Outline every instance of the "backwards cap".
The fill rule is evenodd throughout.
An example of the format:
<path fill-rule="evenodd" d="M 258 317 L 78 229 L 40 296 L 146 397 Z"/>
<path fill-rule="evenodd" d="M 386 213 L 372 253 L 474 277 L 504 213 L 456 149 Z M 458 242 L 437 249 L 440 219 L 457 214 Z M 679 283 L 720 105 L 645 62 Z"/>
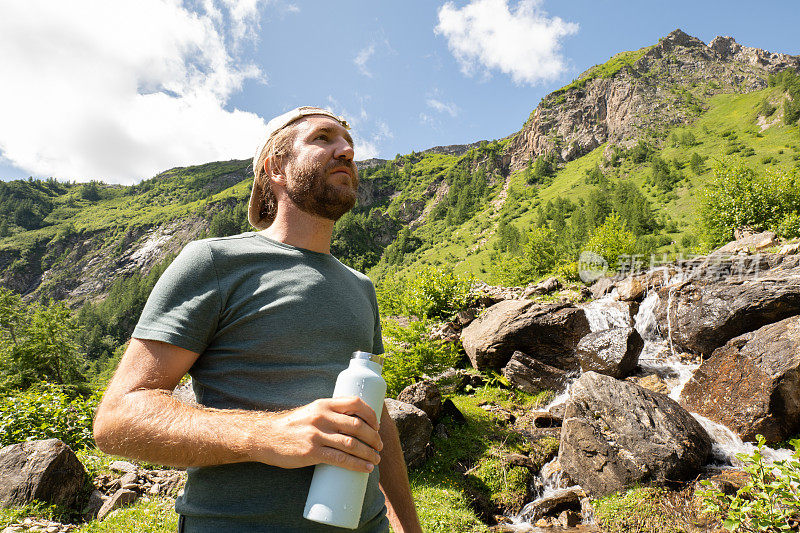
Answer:
<path fill-rule="evenodd" d="M 321 108 L 310 106 L 301 106 L 272 119 L 267 123 L 266 132 L 262 141 L 256 150 L 253 160 L 254 179 L 248 209 L 248 221 L 254 227 L 260 230 L 265 229 L 271 225 L 272 220 L 267 220 L 261 216 L 263 200 L 262 198 L 263 192 L 257 181 L 258 163 L 263 151 L 275 133 L 301 118 L 311 115 L 323 115 L 334 119 L 347 129 L 351 128 L 345 119 Z"/>

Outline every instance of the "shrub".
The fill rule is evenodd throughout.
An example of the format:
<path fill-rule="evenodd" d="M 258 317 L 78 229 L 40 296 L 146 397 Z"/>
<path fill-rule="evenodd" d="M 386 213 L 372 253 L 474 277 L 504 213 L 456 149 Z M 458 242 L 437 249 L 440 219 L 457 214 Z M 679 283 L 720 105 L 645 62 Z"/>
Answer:
<path fill-rule="evenodd" d="M 55 438 L 60 439 L 74 449 L 82 449 L 93 445 L 92 428 L 93 415 L 100 398 L 99 392 L 87 397 L 71 397 L 66 393 L 67 389 L 47 384 L 42 384 L 30 388 L 26 391 L 8 395 L 0 399 L 0 447 L 24 441 Z"/>
<path fill-rule="evenodd" d="M 712 487 L 708 480 L 701 482 L 707 489 L 701 492 L 705 509 L 713 514 L 724 518 L 723 527 L 732 531 L 763 532 L 796 531 L 800 520 L 800 440 L 791 441 L 795 452 L 789 460 L 777 460 L 770 464 L 765 463 L 763 451 L 765 441 L 762 435 L 757 435 L 757 450 L 751 454 L 736 454 L 744 464 L 744 468 L 750 477 L 746 484 L 733 495 L 727 495 Z"/>
<path fill-rule="evenodd" d="M 784 174 L 771 170 L 758 174 L 741 163 L 735 164 L 720 162 L 715 169 L 715 174 L 700 195 L 700 218 L 704 232 L 711 243 L 722 243 L 731 239 L 734 229 L 743 226 L 749 226 L 760 231 L 769 229 L 780 233 L 785 219 L 800 212 L 800 187 L 797 182 L 795 173 Z"/>
<path fill-rule="evenodd" d="M 377 288 L 378 299 L 382 314 L 411 315 L 423 318 L 450 318 L 470 304 L 472 299 L 471 289 L 473 281 L 471 277 L 463 277 L 456 274 L 450 269 L 427 266 L 405 275 L 397 274 L 388 277 L 381 281 Z"/>
<path fill-rule="evenodd" d="M 586 245 L 585 250 L 600 254 L 608 263 L 609 269 L 616 270 L 620 263 L 620 258 L 624 256 L 630 256 L 636 253 L 636 236 L 627 228 L 627 224 L 621 218 L 617 212 L 611 212 L 602 225 L 596 229 Z"/>
<path fill-rule="evenodd" d="M 395 397 L 402 389 L 411 384 L 418 378 L 424 374 L 433 374 L 441 372 L 455 365 L 460 357 L 458 347 L 452 343 L 430 339 L 429 334 L 430 322 L 426 320 L 412 321 L 405 327 L 392 319 L 384 321 L 383 332 L 385 350 L 388 356 L 383 369 L 383 376 L 387 384 L 387 396 Z"/>
<path fill-rule="evenodd" d="M 534 227 L 527 235 L 527 240 L 523 246 L 523 255 L 513 255 L 495 256 L 495 264 L 493 273 L 499 282 L 508 285 L 524 285 L 553 270 L 559 263 L 560 256 L 555 232 L 546 227 Z"/>

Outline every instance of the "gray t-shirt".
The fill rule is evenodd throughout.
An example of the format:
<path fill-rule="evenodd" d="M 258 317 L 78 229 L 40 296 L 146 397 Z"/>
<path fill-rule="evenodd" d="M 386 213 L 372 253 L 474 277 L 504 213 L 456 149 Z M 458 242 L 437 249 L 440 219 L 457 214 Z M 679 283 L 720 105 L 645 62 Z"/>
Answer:
<path fill-rule="evenodd" d="M 215 408 L 278 410 L 292 408 L 331 396 L 338 373 L 347 366 L 353 350 L 383 353 L 377 303 L 373 285 L 367 277 L 349 268 L 330 255 L 293 247 L 256 233 L 191 242 L 163 274 L 150 295 L 132 337 L 166 342 L 201 354 L 189 372 L 199 404 Z M 176 511 L 183 515 L 186 532 L 234 531 L 239 532 L 326 532 L 340 529 L 308 521 L 301 516 L 314 467 L 287 469 L 251 462 L 188 469 L 188 479 L 184 493 L 176 502 Z M 388 530 L 383 496 L 378 487 L 378 468 L 370 474 L 359 532 L 384 532 Z"/>

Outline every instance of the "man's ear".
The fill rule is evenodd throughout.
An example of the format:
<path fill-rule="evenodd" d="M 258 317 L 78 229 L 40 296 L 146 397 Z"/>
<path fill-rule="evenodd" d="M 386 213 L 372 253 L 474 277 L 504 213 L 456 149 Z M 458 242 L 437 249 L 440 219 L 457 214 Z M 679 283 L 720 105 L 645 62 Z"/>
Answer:
<path fill-rule="evenodd" d="M 265 173 L 269 180 L 285 186 L 287 182 L 282 162 L 280 158 L 271 156 L 269 156 L 265 159 L 264 166 Z"/>

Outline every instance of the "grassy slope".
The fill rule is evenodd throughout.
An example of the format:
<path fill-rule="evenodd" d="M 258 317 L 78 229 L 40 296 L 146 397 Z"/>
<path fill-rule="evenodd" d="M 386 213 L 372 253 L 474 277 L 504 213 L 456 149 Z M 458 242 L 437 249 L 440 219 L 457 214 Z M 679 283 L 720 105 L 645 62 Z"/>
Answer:
<path fill-rule="evenodd" d="M 723 159 L 742 160 L 749 166 L 758 170 L 769 168 L 788 170 L 799 164 L 795 158 L 800 152 L 800 136 L 798 126 L 786 126 L 781 121 L 761 132 L 757 122 L 757 110 L 764 98 L 778 104 L 784 98 L 779 89 L 770 88 L 744 95 L 724 94 L 711 97 L 708 101 L 708 109 L 691 125 L 675 128 L 667 133 L 667 140 L 655 154 L 666 160 L 678 159 L 687 164 L 693 152 L 706 159 L 706 170 L 696 177 L 687 166 L 683 171 L 687 181 L 675 190 L 676 196 L 668 195 L 645 183 L 651 172 L 649 163 L 635 165 L 627 159 L 619 169 L 619 179 L 629 179 L 638 185 L 657 210 L 677 222 L 679 231 L 672 239 L 678 243 L 681 235 L 691 230 L 699 190 L 711 175 L 714 161 Z M 490 279 L 493 233 L 500 216 L 490 202 L 472 218 L 456 228 L 447 229 L 440 220 L 417 232 L 431 239 L 431 245 L 422 248 L 404 263 L 404 268 L 413 268 L 426 264 L 456 264 L 456 272 L 472 274 L 481 279 Z M 536 207 L 559 196 L 573 200 L 586 196 L 591 187 L 584 182 L 585 172 L 603 161 L 605 144 L 562 167 L 549 187 L 537 188 L 526 185 L 520 171 L 510 177 L 511 187 L 518 192 L 518 199 L 503 208 L 518 229 L 524 230 L 533 223 Z M 693 147 L 670 146 L 669 138 L 673 132 L 679 137 L 682 132 L 691 132 L 698 143 Z M 736 135 L 735 144 L 752 148 L 755 154 L 744 158 L 745 149 L 726 155 L 734 136 L 722 137 L 723 133 L 732 132 Z M 494 199 L 502 188 L 495 185 L 490 200 Z M 674 245 L 660 251 L 678 251 Z M 776 120 L 777 113 L 769 119 Z M 765 158 L 773 158 L 765 164 Z"/>

